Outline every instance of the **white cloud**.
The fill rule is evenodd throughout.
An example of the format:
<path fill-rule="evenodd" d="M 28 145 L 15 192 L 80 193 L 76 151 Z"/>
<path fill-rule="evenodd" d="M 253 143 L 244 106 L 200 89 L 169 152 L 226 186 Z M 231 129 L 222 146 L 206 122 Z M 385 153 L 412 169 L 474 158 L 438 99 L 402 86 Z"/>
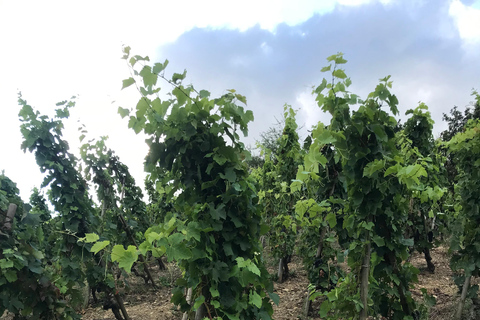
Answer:
<path fill-rule="evenodd" d="M 372 2 L 374 0 L 338 0 L 339 4 L 349 6 L 357 6 L 367 4 Z"/>
<path fill-rule="evenodd" d="M 289 1 L 263 0 L 247 0 L 241 3 L 221 0 L 195 1 L 95 1 L 67 2 L 59 0 L 49 1 L 0 1 L 0 70 L 0 106 L 3 118 L 9 124 L 0 126 L 0 136 L 10 138 L 2 140 L 1 151 L 9 150 L 10 157 L 0 157 L 0 170 L 6 169 L 6 174 L 19 184 L 22 198 L 28 199 L 31 188 L 41 183 L 41 176 L 32 156 L 19 151 L 22 139 L 19 130 L 17 99 L 17 90 L 21 90 L 28 102 L 43 114 L 53 114 L 55 103 L 76 94 L 81 96 L 72 115 L 72 120 L 66 123 L 65 138 L 70 142 L 71 150 L 76 153 L 79 146 L 76 119 L 80 118 L 92 136 L 111 135 L 108 143 L 134 171 L 139 185 L 143 176 L 143 159 L 146 153 L 146 147 L 142 137 L 134 135 L 116 113 L 116 106 L 131 106 L 137 104 L 134 90 L 120 93 L 121 81 L 129 76 L 125 62 L 120 59 L 122 44 L 130 45 L 137 54 L 148 55 L 154 60 L 157 48 L 166 43 L 175 41 L 181 34 L 195 27 L 204 28 L 232 28 L 242 30 L 258 25 L 262 28 L 272 31 L 281 23 L 292 25 L 303 22 L 316 13 L 325 13 L 334 9 L 336 0 L 322 1 L 311 0 Z M 248 64 L 248 60 L 239 56 L 233 63 Z M 266 45 L 261 48 L 267 55 L 271 47 Z M 118 100 L 114 106 L 109 103 L 113 100 Z"/>
<path fill-rule="evenodd" d="M 261 28 L 273 31 L 278 24 L 283 23 L 290 25 L 295 25 L 305 21 L 311 17 L 315 13 L 323 13 L 332 11 L 335 6 L 335 0 L 318 1 L 314 0 L 303 0 L 295 1 L 283 0 L 279 1 L 275 0 L 245 0 L 240 5 L 236 2 L 221 0 L 211 0 L 207 1 L 196 1 L 188 2 L 188 6 L 181 6 L 189 9 L 180 13 L 186 15 L 185 19 L 191 21 L 190 28 L 195 26 L 200 27 L 211 27 L 216 28 L 225 27 L 238 29 L 243 31 L 258 24 Z"/>
<path fill-rule="evenodd" d="M 331 117 L 329 114 L 323 112 L 320 108 L 315 100 L 315 97 L 312 93 L 313 88 L 306 88 L 305 90 L 297 94 L 296 99 L 296 103 L 294 107 L 299 107 L 297 114 L 297 123 L 301 129 L 300 134 L 301 138 L 305 139 L 308 134 L 307 130 L 311 129 L 315 124 L 316 126 L 320 120 L 325 124 L 329 124 Z"/>
<path fill-rule="evenodd" d="M 338 2 L 340 5 L 349 6 L 358 6 L 367 4 L 378 1 L 384 5 L 388 5 L 392 3 L 395 0 L 338 0 Z"/>
<path fill-rule="evenodd" d="M 480 1 L 477 1 L 474 5 L 470 6 L 465 5 L 459 0 L 455 0 L 450 3 L 449 13 L 455 20 L 461 38 L 469 43 L 480 43 Z"/>
<path fill-rule="evenodd" d="M 124 107 L 135 105 L 137 96 L 134 90 L 120 93 L 121 80 L 129 76 L 125 62 L 120 59 L 122 43 L 130 45 L 135 53 L 149 56 L 154 60 L 158 48 L 166 43 L 175 41 L 180 35 L 193 28 L 231 28 L 243 31 L 257 25 L 274 33 L 278 25 L 282 23 L 293 26 L 306 21 L 314 15 L 331 12 L 337 5 L 352 6 L 376 2 L 386 5 L 392 3 L 403 5 L 399 0 L 300 0 L 296 1 L 278 0 L 246 0 L 241 3 L 223 0 L 189 1 L 131 1 L 117 0 L 69 2 L 65 1 L 0 1 L 0 109 L 4 125 L 0 126 L 0 137 L 9 137 L 2 140 L 0 152 L 9 151 L 10 157 L 0 157 L 0 170 L 5 168 L 12 179 L 18 182 L 22 192 L 22 196 L 26 201 L 31 188 L 40 183 L 40 174 L 32 156 L 19 152 L 21 140 L 17 117 L 18 109 L 16 101 L 17 89 L 21 90 L 30 104 L 44 113 L 52 114 L 55 102 L 80 93 L 80 98 L 65 136 L 74 150 L 78 146 L 75 120 L 79 117 L 93 136 L 110 134 L 110 145 L 135 172 L 139 185 L 143 174 L 142 164 L 146 149 L 142 136 L 134 135 L 116 113 L 116 106 L 120 105 Z M 480 27 L 479 8 L 465 6 L 458 0 L 450 4 L 450 14 L 456 19 L 461 37 L 471 42 L 479 39 Z M 303 117 L 307 127 L 317 122 L 321 113 L 308 90 L 297 95 L 297 101 L 301 107 L 299 120 Z M 279 47 L 267 40 L 257 49 L 271 57 Z M 238 55 L 230 63 L 245 66 L 251 64 L 249 57 Z M 261 87 L 251 89 L 250 95 L 260 95 Z M 428 100 L 427 92 L 419 92 L 423 99 Z M 261 96 L 262 102 L 268 105 L 268 97 Z M 400 45 L 396 39 L 396 47 L 406 47 L 408 43 Z M 307 31 L 299 30 L 300 34 L 306 31 L 305 42 L 309 39 Z M 110 105 L 110 100 L 118 100 L 114 106 Z"/>
<path fill-rule="evenodd" d="M 273 49 L 271 48 L 273 47 L 269 46 L 266 42 L 263 42 L 260 46 L 261 49 L 264 54 L 268 56 L 269 55 L 271 54 Z"/>

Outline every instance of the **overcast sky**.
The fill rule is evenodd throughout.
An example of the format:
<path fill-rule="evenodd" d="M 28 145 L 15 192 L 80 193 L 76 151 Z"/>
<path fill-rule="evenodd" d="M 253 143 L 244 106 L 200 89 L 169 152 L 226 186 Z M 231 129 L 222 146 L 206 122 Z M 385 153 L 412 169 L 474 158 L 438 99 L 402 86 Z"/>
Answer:
<path fill-rule="evenodd" d="M 262 131 L 275 124 L 275 118 L 280 118 L 284 103 L 292 105 L 298 112 L 297 122 L 307 129 L 319 121 L 329 121 L 317 106 L 311 94 L 312 86 L 319 84 L 324 76 L 320 72 L 328 56 L 341 51 L 348 61 L 345 68 L 353 83 L 350 90 L 364 97 L 375 88 L 379 78 L 392 75 L 393 91 L 399 99 L 402 114 L 422 101 L 428 105 L 435 121 L 435 135 L 445 128 L 440 116 L 456 105 L 463 109 L 474 99 L 470 96 L 472 88 L 480 89 L 480 0 L 327 0 L 268 1 L 254 0 L 236 2 L 223 0 L 213 1 L 61 1 L 0 1 L 0 169 L 18 184 L 23 199 L 27 201 L 32 188 L 41 184 L 42 178 L 33 156 L 20 150 L 21 139 L 18 118 L 17 91 L 21 90 L 25 100 L 42 113 L 53 115 L 55 103 L 76 94 L 80 97 L 69 121 L 65 135 L 74 153 L 78 153 L 78 120 L 87 126 L 91 138 L 106 134 L 110 137 L 107 143 L 131 169 L 139 185 L 143 185 L 143 159 L 148 151 L 142 136 L 134 134 L 116 112 L 118 106 L 133 107 L 138 99 L 134 90 L 120 91 L 122 78 L 128 78 L 128 68 L 120 58 L 122 44 L 129 45 L 135 54 L 148 55 L 154 61 L 171 61 L 166 73 L 187 71 L 187 83 L 191 83 L 198 89 L 207 89 L 216 97 L 232 87 L 247 97 L 248 107 L 256 115 L 245 143 L 252 145 Z"/>

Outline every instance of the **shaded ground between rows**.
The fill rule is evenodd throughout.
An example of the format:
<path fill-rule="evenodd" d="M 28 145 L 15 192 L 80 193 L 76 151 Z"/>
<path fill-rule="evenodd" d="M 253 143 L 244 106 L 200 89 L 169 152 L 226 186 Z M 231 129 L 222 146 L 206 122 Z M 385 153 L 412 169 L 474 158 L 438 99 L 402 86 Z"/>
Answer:
<path fill-rule="evenodd" d="M 180 272 L 176 266 L 169 264 L 167 270 L 159 270 L 157 265 L 152 265 L 152 271 L 159 287 L 156 291 L 148 285 L 144 284 L 143 279 L 131 275 L 128 279 L 130 283 L 130 289 L 124 292 L 125 305 L 131 320 L 178 320 L 182 318 L 182 313 L 176 310 L 175 306 L 170 302 L 172 286 L 176 278 L 180 276 Z M 424 299 L 420 289 L 425 288 L 429 294 L 436 298 L 437 304 L 430 309 L 429 320 L 452 320 L 459 298 L 458 289 L 452 280 L 452 272 L 449 266 L 449 257 L 447 248 L 440 247 L 432 250 L 431 254 L 436 267 L 434 275 L 427 270 L 423 254 L 414 253 L 410 262 L 420 270 L 419 281 L 412 290 L 413 297 L 420 302 Z M 283 283 L 275 283 L 275 291 L 280 297 L 280 306 L 274 306 L 274 313 L 273 318 L 277 320 L 289 320 L 301 318 L 303 311 L 308 284 L 306 273 L 303 269 L 299 258 L 294 256 L 289 266 L 291 273 L 289 278 Z M 115 319 L 111 310 L 103 310 L 100 304 L 95 305 L 90 298 L 89 306 L 82 313 L 85 320 Z M 480 319 L 480 312 L 472 306 L 472 302 L 467 300 L 463 319 L 467 320 Z M 313 304 L 313 310 L 309 315 L 309 319 L 320 319 L 318 312 L 320 302 L 316 300 Z M 272 263 L 268 270 L 273 273 L 276 266 Z M 3 315 L 1 319 L 10 319 L 9 315 Z M 473 283 L 478 285 L 479 280 L 475 279 Z"/>

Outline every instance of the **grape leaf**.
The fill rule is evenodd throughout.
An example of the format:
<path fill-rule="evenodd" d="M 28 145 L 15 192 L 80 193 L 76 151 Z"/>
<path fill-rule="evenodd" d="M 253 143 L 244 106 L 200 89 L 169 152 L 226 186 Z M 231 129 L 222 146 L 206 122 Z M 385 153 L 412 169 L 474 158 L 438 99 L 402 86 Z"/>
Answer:
<path fill-rule="evenodd" d="M 104 241 L 100 241 L 95 243 L 90 250 L 90 252 L 94 252 L 92 253 L 96 254 L 110 244 L 110 241 L 106 240 Z"/>

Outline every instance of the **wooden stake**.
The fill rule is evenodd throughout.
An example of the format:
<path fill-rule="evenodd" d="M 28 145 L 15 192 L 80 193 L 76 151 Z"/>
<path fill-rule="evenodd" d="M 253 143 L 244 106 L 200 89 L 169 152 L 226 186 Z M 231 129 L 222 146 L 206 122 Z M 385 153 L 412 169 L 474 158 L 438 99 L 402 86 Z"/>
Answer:
<path fill-rule="evenodd" d="M 366 320 L 368 316 L 368 296 L 369 278 L 370 268 L 371 246 L 369 236 L 367 240 L 367 244 L 365 247 L 365 253 L 361 268 L 360 281 L 360 298 L 364 308 L 360 311 L 360 315 L 359 320 Z"/>
<path fill-rule="evenodd" d="M 462 291 L 461 297 L 459 302 L 457 311 L 455 317 L 455 319 L 460 320 L 462 319 L 462 315 L 465 302 L 468 290 L 470 285 L 471 277 L 472 276 L 469 276 L 465 278 L 465 280 Z"/>
<path fill-rule="evenodd" d="M 12 203 L 10 203 L 8 208 L 3 228 L 7 232 L 11 232 L 12 227 L 14 219 L 14 217 L 16 213 L 17 205 Z"/>

